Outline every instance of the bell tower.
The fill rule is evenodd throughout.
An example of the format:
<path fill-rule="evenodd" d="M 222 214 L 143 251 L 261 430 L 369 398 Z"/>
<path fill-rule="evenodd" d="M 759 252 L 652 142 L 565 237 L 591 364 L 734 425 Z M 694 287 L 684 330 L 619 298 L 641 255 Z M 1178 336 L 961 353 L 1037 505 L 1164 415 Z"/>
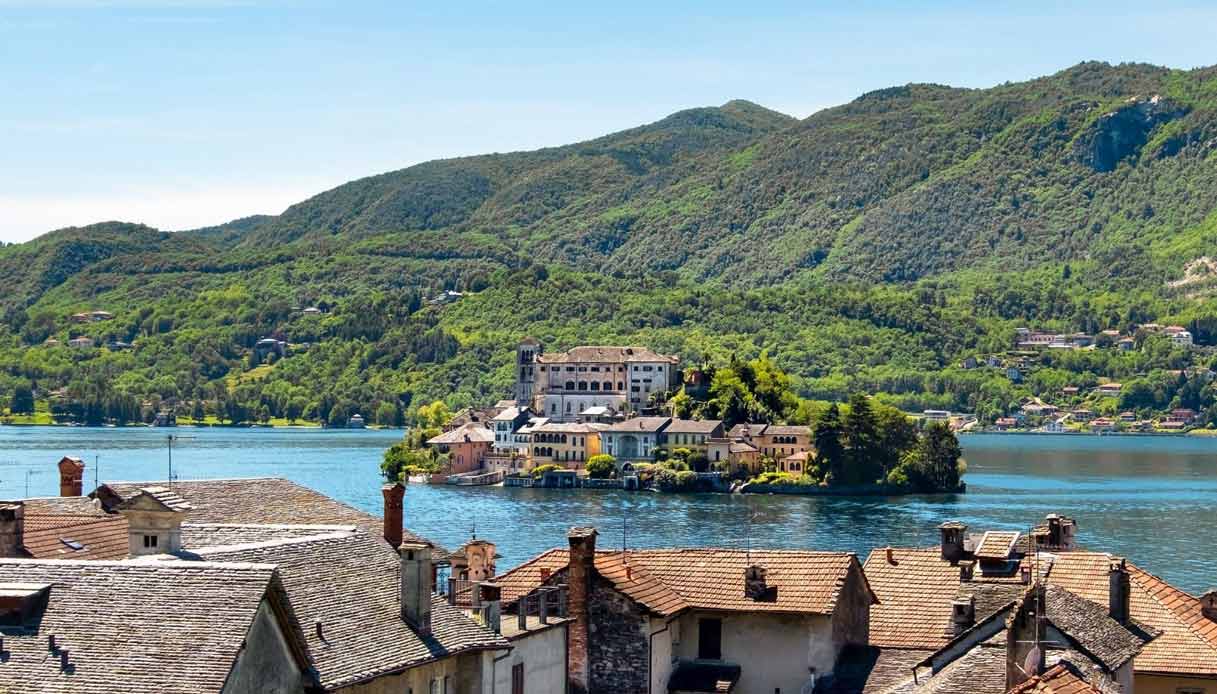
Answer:
<path fill-rule="evenodd" d="M 518 346 L 515 366 L 516 377 L 514 396 L 518 406 L 525 407 L 531 406 L 537 383 L 537 359 L 543 351 L 543 345 L 533 337 L 525 337 Z"/>

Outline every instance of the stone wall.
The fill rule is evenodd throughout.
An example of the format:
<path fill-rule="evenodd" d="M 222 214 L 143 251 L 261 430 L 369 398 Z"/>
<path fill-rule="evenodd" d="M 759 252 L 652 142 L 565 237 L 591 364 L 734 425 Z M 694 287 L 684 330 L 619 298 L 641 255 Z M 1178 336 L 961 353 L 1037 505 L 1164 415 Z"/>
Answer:
<path fill-rule="evenodd" d="M 268 604 L 263 600 L 246 637 L 244 647 L 240 652 L 225 684 L 222 694 L 296 694 L 304 691 L 303 676 L 285 637 Z"/>
<path fill-rule="evenodd" d="M 866 584 L 861 567 L 854 564 L 850 569 L 838 599 L 833 615 L 833 643 L 838 652 L 845 645 L 859 645 L 864 646 L 869 643 L 869 619 L 871 596 Z"/>
<path fill-rule="evenodd" d="M 636 603 L 619 592 L 606 580 L 597 576 L 593 581 L 589 595 L 589 619 L 590 623 L 589 654 L 590 670 L 589 694 L 645 694 L 648 689 L 649 665 L 649 645 L 647 641 L 645 612 Z"/>

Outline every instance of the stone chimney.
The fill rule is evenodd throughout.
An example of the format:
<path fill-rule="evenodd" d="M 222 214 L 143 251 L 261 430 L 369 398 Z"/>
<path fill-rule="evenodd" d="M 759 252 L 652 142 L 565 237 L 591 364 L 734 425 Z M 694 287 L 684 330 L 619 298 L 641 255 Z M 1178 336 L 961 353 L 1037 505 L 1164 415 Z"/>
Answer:
<path fill-rule="evenodd" d="M 567 532 L 570 552 L 568 573 L 569 591 L 569 615 L 572 620 L 569 627 L 568 644 L 568 691 L 572 694 L 587 694 L 589 687 L 589 642 L 590 630 L 588 605 L 594 574 L 595 547 L 597 531 L 589 527 L 576 527 Z"/>
<path fill-rule="evenodd" d="M 953 602 L 952 611 L 952 632 L 954 636 L 960 635 L 975 625 L 975 597 L 970 595 L 966 598 L 958 599 Z"/>
<path fill-rule="evenodd" d="M 1113 557 L 1109 570 L 1109 616 L 1114 620 L 1124 625 L 1128 622 L 1130 614 L 1130 579 L 1125 560 L 1119 557 Z"/>
<path fill-rule="evenodd" d="M 0 503 L 0 558 L 16 558 L 24 556 L 23 546 L 24 524 L 24 504 L 17 502 Z"/>
<path fill-rule="evenodd" d="M 776 600 L 776 586 L 767 586 L 767 569 L 763 566 L 754 564 L 745 568 L 744 584 L 746 597 L 751 600 L 772 602 Z"/>
<path fill-rule="evenodd" d="M 384 501 L 383 516 L 383 535 L 385 540 L 396 549 L 402 544 L 403 534 L 403 506 L 405 486 L 399 482 L 392 484 L 387 484 L 381 487 Z"/>
<path fill-rule="evenodd" d="M 65 457 L 59 461 L 58 466 L 60 477 L 60 497 L 78 497 L 83 495 L 83 477 L 85 465 L 81 458 Z"/>
<path fill-rule="evenodd" d="M 1201 613 L 1207 619 L 1217 623 L 1217 590 L 1210 590 L 1200 598 Z"/>
<path fill-rule="evenodd" d="M 402 618 L 423 636 L 431 633 L 432 582 L 433 578 L 430 546 L 423 543 L 401 543 L 399 548 L 400 564 L 400 604 Z"/>
<path fill-rule="evenodd" d="M 941 558 L 954 564 L 965 557 L 965 548 L 964 544 L 967 528 L 966 524 L 956 521 L 948 521 L 939 526 L 941 537 Z"/>

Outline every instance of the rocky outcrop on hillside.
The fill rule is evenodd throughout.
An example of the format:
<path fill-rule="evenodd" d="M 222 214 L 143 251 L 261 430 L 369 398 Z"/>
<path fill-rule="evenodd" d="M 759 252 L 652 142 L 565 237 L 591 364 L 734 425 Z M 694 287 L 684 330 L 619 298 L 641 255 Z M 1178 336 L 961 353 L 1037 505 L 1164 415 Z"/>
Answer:
<path fill-rule="evenodd" d="M 1154 129 L 1168 122 L 1186 115 L 1189 110 L 1157 94 L 1147 99 L 1132 97 L 1124 106 L 1102 116 L 1074 141 L 1074 156 L 1080 162 L 1096 171 L 1103 172 L 1113 171 L 1121 161 L 1138 157 Z"/>

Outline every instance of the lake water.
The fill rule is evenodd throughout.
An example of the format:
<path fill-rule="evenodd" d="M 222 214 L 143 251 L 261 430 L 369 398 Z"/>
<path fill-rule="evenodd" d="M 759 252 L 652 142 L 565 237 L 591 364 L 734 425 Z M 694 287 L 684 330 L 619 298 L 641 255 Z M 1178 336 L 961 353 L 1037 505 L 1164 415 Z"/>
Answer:
<path fill-rule="evenodd" d="M 937 524 L 947 519 L 960 519 L 976 529 L 1023 529 L 1055 510 L 1079 521 L 1081 541 L 1089 548 L 1117 553 L 1195 594 L 1217 585 L 1217 440 L 1195 438 L 1044 435 L 970 435 L 961 439 L 969 465 L 967 494 L 877 498 L 692 495 L 411 485 L 406 496 L 407 527 L 449 547 L 460 545 L 473 531 L 498 543 L 504 569 L 547 549 L 565 544 L 565 531 L 572 525 L 594 525 L 601 530 L 600 546 L 648 546 L 713 545 L 850 550 L 864 558 L 873 547 L 935 544 Z M 375 514 L 381 509 L 379 463 L 383 449 L 401 437 L 401 432 L 292 429 L 197 429 L 184 427 L 172 430 L 175 435 L 197 437 L 176 442 L 173 453 L 174 471 L 181 479 L 282 475 Z M 58 494 L 56 463 L 65 454 L 86 460 L 86 489 L 105 481 L 167 479 L 167 430 L 28 427 L 0 427 L 0 498 L 34 496 Z"/>

